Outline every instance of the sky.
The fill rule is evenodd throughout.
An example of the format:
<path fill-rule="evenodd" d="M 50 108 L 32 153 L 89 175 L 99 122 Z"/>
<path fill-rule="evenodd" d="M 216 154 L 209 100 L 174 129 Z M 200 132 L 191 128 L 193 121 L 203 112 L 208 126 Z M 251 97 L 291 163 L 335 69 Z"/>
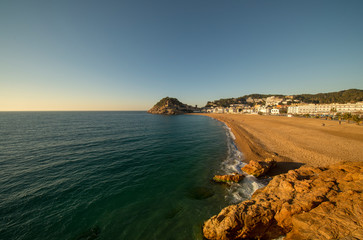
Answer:
<path fill-rule="evenodd" d="M 329 92 L 354 88 L 363 89 L 363 1 L 359 0 L 285 0 L 267 0 L 120 0 L 116 1 L 68 0 L 57 1 L 53 0 L 0 0 L 0 111 L 87 110 L 147 110 L 163 97 L 175 97 L 187 104 L 203 106 L 209 101 L 221 98 L 239 97 L 250 93 L 292 94 Z"/>

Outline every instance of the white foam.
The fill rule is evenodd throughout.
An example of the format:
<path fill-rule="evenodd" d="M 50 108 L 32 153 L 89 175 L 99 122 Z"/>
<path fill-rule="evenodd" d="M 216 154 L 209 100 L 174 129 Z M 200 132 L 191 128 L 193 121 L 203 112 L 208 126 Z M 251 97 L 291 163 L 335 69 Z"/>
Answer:
<path fill-rule="evenodd" d="M 232 183 L 228 189 L 225 197 L 228 202 L 233 203 L 237 203 L 249 199 L 254 192 L 261 187 L 265 186 L 265 184 L 254 176 L 248 175 L 240 169 L 247 164 L 243 162 L 244 158 L 243 154 L 238 150 L 234 142 L 235 138 L 230 128 L 225 125 L 227 140 L 228 151 L 226 159 L 221 163 L 221 169 L 224 174 L 230 174 L 235 173 L 244 174 L 246 177 L 239 183 Z"/>
<path fill-rule="evenodd" d="M 229 131 L 229 133 L 232 139 L 235 140 L 236 139 L 235 136 L 232 131 L 231 128 L 229 128 L 226 124 L 226 126 Z"/>

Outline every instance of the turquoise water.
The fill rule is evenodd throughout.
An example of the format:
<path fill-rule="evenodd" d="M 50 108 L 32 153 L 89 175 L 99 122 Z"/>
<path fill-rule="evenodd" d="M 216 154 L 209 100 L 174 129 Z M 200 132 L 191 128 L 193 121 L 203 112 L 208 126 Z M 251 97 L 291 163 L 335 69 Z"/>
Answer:
<path fill-rule="evenodd" d="M 229 204 L 247 197 L 256 186 L 256 183 L 244 182 L 244 188 L 239 184 L 231 186 L 214 184 L 211 180 L 214 174 L 235 171 L 240 167 L 242 156 L 236 151 L 227 128 L 222 123 L 203 116 L 167 116 L 151 115 L 144 112 L 29 112 L 7 113 L 0 113 L 0 239 L 159 239 L 201 239 L 201 228 L 203 222 Z"/>

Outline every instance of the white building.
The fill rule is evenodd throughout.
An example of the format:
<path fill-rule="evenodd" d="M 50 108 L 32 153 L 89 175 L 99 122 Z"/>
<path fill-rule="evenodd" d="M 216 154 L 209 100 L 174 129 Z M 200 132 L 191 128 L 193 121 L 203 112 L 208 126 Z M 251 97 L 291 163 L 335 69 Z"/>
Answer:
<path fill-rule="evenodd" d="M 214 108 L 214 113 L 224 113 L 225 111 L 223 107 L 218 107 Z"/>
<path fill-rule="evenodd" d="M 291 106 L 289 107 L 288 108 L 288 112 L 287 110 L 288 114 L 299 114 L 299 106 Z"/>
<path fill-rule="evenodd" d="M 245 113 L 253 113 L 254 111 L 255 110 L 251 107 L 247 107 L 240 110 L 243 110 L 240 112 Z"/>
<path fill-rule="evenodd" d="M 266 106 L 271 105 L 278 105 L 282 100 L 283 102 L 283 98 L 281 98 L 274 96 L 270 96 L 272 97 L 267 97 L 266 100 Z"/>
<path fill-rule="evenodd" d="M 258 112 L 260 112 L 266 114 L 270 113 L 270 109 L 264 106 L 262 106 L 258 108 Z"/>
<path fill-rule="evenodd" d="M 228 107 L 230 108 L 226 108 L 226 112 L 229 113 L 230 113 L 234 114 L 238 112 L 237 108 L 233 107 Z"/>
<path fill-rule="evenodd" d="M 297 106 L 292 106 L 288 107 L 288 114 L 324 114 L 326 115 L 334 113 L 332 112 L 347 113 L 363 113 L 363 102 L 359 102 L 357 103 L 337 104 L 338 103 L 328 104 L 309 104 Z"/>
<path fill-rule="evenodd" d="M 298 107 L 298 114 L 315 114 L 316 112 L 316 104 L 309 104 L 307 105 L 302 105 Z"/>
<path fill-rule="evenodd" d="M 346 113 L 344 112 L 357 113 L 363 113 L 363 102 L 359 102 L 355 104 L 336 104 L 332 106 L 336 111 L 337 112 Z"/>
<path fill-rule="evenodd" d="M 230 104 L 230 107 L 241 108 L 247 107 L 249 105 L 245 104 Z"/>
<path fill-rule="evenodd" d="M 271 109 L 271 114 L 277 115 L 280 114 L 279 109 Z"/>

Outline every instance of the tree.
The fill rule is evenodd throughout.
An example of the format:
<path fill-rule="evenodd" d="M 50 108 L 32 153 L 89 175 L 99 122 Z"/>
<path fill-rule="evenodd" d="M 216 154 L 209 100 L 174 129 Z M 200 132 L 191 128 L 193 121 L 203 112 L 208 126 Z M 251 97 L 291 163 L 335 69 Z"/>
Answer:
<path fill-rule="evenodd" d="M 359 125 L 361 120 L 360 116 L 358 115 L 353 115 L 351 119 L 355 122 L 358 124 L 356 125 Z"/>
<path fill-rule="evenodd" d="M 352 114 L 350 113 L 344 113 L 342 117 L 344 118 L 342 119 L 349 120 L 352 118 Z"/>
<path fill-rule="evenodd" d="M 347 120 L 348 124 L 352 118 L 352 114 L 350 113 L 344 113 L 343 115 L 343 119 Z"/>

